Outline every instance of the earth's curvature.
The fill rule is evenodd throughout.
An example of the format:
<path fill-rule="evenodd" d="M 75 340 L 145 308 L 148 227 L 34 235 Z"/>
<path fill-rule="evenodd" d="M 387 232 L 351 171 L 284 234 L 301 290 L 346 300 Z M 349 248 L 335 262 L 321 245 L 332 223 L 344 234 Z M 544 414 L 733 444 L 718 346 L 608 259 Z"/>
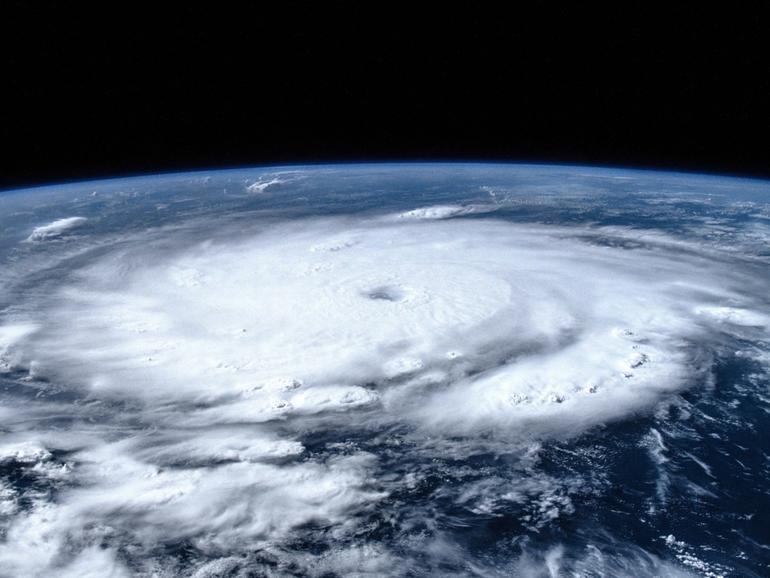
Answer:
<path fill-rule="evenodd" d="M 556 166 L 430 164 L 291 167 L 178 174 L 65 185 L 0 194 L 0 575 L 32 577 L 217 576 L 767 576 L 770 565 L 770 182 L 695 175 Z"/>

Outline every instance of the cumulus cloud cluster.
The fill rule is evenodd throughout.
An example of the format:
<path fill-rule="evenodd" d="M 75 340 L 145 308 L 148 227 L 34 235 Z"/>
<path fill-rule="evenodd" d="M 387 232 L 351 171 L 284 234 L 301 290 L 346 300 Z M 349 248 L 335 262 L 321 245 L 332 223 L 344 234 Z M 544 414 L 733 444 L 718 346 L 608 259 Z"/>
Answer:
<path fill-rule="evenodd" d="M 224 560 L 243 550 L 287 550 L 311 530 L 342 540 L 359 532 L 367 514 L 390 495 L 394 484 L 375 477 L 378 456 L 353 445 L 342 451 L 307 450 L 308 440 L 336 439 L 333 432 L 401 429 L 430 440 L 462 437 L 467 447 L 488 442 L 490 435 L 511 442 L 569 435 L 646 408 L 702 377 L 711 359 L 700 345 L 716 327 L 767 327 L 745 273 L 724 276 L 725 257 L 659 234 L 629 250 L 624 243 L 638 237 L 633 230 L 515 224 L 490 217 L 461 218 L 474 210 L 441 205 L 383 217 L 329 218 L 266 225 L 256 233 L 191 244 L 170 231 L 161 252 L 150 242 L 124 243 L 79 267 L 56 292 L 34 303 L 34 310 L 0 327 L 0 369 L 31 372 L 29 378 L 62 385 L 61 399 L 18 405 L 9 425 L 15 431 L 13 443 L 0 448 L 0 458 L 40 476 L 67 480 L 54 496 L 31 496 L 27 510 L 9 519 L 0 551 L 0 573 L 45 576 L 55 568 L 71 574 L 130 575 L 125 559 L 136 551 L 148 556 L 182 545 Z M 325 565 L 370 565 L 375 575 L 391 564 L 388 552 L 361 553 L 357 547 L 323 560 Z M 30 238 L 47 239 L 81 223 L 67 219 L 35 230 Z M 569 508 L 568 498 L 551 494 L 543 512 Z M 68 428 L 42 429 L 58 415 L 66 414 Z M 514 501 L 530 491 L 522 487 L 509 492 Z"/>

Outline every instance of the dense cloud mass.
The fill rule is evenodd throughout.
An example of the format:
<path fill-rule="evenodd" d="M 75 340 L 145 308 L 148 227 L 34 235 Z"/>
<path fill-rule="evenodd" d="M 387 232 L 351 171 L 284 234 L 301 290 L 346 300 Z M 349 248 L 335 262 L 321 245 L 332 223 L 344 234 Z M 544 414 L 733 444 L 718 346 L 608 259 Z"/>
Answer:
<path fill-rule="evenodd" d="M 760 257 L 736 254 L 735 247 L 658 229 L 643 230 L 622 224 L 505 219 L 493 203 L 416 205 L 400 210 L 288 217 L 272 215 L 248 224 L 207 212 L 142 230 L 106 236 L 97 243 L 17 261 L 5 282 L 10 302 L 0 326 L 0 371 L 20 385 L 6 392 L 0 412 L 6 425 L 0 447 L 0 465 L 15 466 L 29 481 L 29 492 L 0 485 L 3 540 L 0 544 L 0 574 L 9 576 L 256 575 L 403 575 L 408 574 L 557 576 L 563 571 L 635 576 L 718 572 L 697 558 L 678 565 L 630 544 L 615 543 L 611 555 L 573 554 L 557 543 L 545 549 L 521 547 L 502 564 L 472 558 L 436 518 L 418 531 L 419 518 L 430 519 L 445 501 L 476 516 L 495 516 L 506 508 L 522 508 L 522 525 L 533 533 L 576 511 L 574 496 L 587 491 L 585 479 L 557 477 L 535 468 L 543 444 L 578 438 L 595 428 L 656 411 L 680 392 L 713 385 L 715 359 L 725 335 L 746 339 L 768 336 L 765 264 Z M 403 496 L 419 492 L 432 460 L 464 460 L 492 453 L 509 465 L 481 476 L 447 473 L 455 482 L 409 506 Z M 652 429 L 642 443 L 660 467 L 652 510 L 667 501 L 666 442 Z M 28 241 L 48 240 L 83 223 L 78 217 L 35 226 Z M 266 195 L 287 180 L 267 175 L 244 185 L 246 195 Z M 37 281 L 46 266 L 59 273 Z"/>
<path fill-rule="evenodd" d="M 68 231 L 76 228 L 85 223 L 87 219 L 83 217 L 66 217 L 68 218 L 59 219 L 47 224 L 39 226 L 34 229 L 27 239 L 28 242 L 39 242 L 53 239 L 62 235 Z"/>

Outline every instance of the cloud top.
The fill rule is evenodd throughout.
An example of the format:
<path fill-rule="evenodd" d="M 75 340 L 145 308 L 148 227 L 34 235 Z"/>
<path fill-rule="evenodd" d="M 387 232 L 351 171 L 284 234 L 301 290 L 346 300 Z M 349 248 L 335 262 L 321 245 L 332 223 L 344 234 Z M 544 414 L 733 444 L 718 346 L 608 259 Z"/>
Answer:
<path fill-rule="evenodd" d="M 61 236 L 65 233 L 83 225 L 88 219 L 84 217 L 69 217 L 60 219 L 47 224 L 36 227 L 26 240 L 29 242 L 39 242 L 51 240 Z"/>

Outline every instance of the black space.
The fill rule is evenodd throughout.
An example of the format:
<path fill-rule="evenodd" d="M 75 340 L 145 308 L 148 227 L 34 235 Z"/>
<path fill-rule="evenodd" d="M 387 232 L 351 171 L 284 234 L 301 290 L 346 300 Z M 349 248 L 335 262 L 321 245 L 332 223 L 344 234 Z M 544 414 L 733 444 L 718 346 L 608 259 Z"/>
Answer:
<path fill-rule="evenodd" d="M 254 3 L 249 10 L 190 3 L 161 11 L 132 4 L 102 3 L 98 10 L 61 3 L 8 2 L 0 10 L 0 61 L 2 65 L 0 187 L 148 172 L 275 163 L 381 160 L 500 160 L 608 164 L 770 176 L 770 67 L 767 22 L 757 5 L 743 4 L 743 12 L 710 11 L 701 3 L 679 8 L 631 8 L 632 2 L 590 14 L 578 3 L 534 2 L 529 9 L 494 12 L 491 4 L 435 5 L 434 11 L 417 13 L 406 3 L 286 3 L 279 14 Z"/>

